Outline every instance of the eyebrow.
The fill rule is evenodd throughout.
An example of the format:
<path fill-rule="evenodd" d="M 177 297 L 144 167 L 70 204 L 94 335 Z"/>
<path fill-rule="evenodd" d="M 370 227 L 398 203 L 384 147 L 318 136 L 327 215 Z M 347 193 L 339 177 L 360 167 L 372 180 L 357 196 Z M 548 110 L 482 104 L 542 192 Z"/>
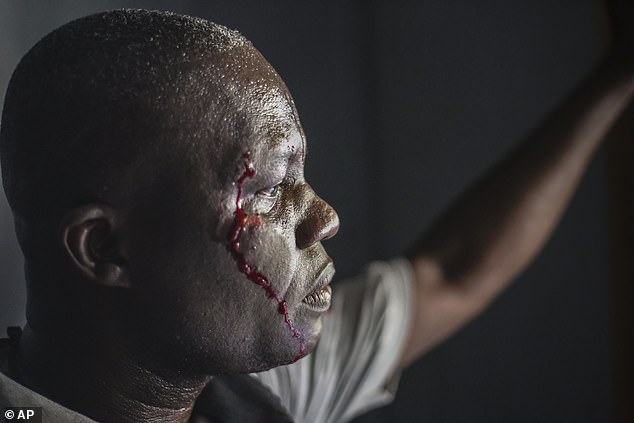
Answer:
<path fill-rule="evenodd" d="M 297 149 L 292 149 L 289 145 L 283 144 L 283 141 L 281 141 L 270 147 L 268 153 L 270 163 L 284 163 L 287 167 L 290 162 L 291 158 L 298 154 Z"/>
<path fill-rule="evenodd" d="M 287 160 L 298 154 L 300 150 L 303 151 L 303 156 L 305 157 L 307 153 L 307 145 L 306 140 L 301 130 L 297 129 L 297 133 L 300 138 L 301 142 L 299 146 L 291 142 L 291 135 L 294 131 L 290 130 L 283 136 L 277 137 L 270 148 L 271 153 L 277 157 Z"/>

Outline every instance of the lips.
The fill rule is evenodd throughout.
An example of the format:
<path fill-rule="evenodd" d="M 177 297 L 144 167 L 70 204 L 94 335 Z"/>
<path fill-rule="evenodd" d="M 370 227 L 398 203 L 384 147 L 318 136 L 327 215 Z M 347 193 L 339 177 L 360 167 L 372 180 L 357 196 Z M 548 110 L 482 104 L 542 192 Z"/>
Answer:
<path fill-rule="evenodd" d="M 317 311 L 327 311 L 330 306 L 332 294 L 332 290 L 329 284 L 335 272 L 332 262 L 328 262 L 321 271 L 316 279 L 315 289 L 302 300 L 302 302 L 311 308 Z"/>

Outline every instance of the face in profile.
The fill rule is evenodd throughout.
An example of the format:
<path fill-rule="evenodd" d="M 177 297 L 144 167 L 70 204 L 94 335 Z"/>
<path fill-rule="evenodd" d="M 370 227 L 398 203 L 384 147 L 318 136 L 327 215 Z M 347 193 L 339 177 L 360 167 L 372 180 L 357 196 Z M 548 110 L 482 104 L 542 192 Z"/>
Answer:
<path fill-rule="evenodd" d="M 209 373 L 257 371 L 292 362 L 309 353 L 317 342 L 323 315 L 330 306 L 330 282 L 335 269 L 320 241 L 335 234 L 338 228 L 338 218 L 334 210 L 316 195 L 305 179 L 306 140 L 290 95 L 281 79 L 256 50 L 247 46 L 233 49 L 214 58 L 213 80 L 201 82 L 214 87 L 213 94 L 187 119 L 203 128 L 204 136 L 192 141 L 187 153 L 168 152 L 177 164 L 156 178 L 154 187 L 136 199 L 128 220 L 129 269 L 135 329 L 161 340 L 156 348 L 201 371 Z"/>

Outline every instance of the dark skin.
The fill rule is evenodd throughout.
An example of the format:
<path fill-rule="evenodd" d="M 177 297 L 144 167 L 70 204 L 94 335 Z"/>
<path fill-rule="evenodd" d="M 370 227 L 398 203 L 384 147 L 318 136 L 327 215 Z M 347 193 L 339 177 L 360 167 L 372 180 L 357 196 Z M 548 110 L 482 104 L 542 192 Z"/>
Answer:
<path fill-rule="evenodd" d="M 85 307 L 74 312 L 83 319 L 69 319 L 63 332 L 27 325 L 19 346 L 16 380 L 51 399 L 102 422 L 187 421 L 197 397 L 213 374 L 258 371 L 293 361 L 304 346 L 310 352 L 318 339 L 323 311 L 308 304 L 303 299 L 330 282 L 332 271 L 321 241 L 337 233 L 337 213 L 314 193 L 304 178 L 305 138 L 289 93 L 269 64 L 251 47 L 240 47 L 215 58 L 219 69 L 226 64 L 242 64 L 240 73 L 222 77 L 220 82 L 237 96 L 220 112 L 240 125 L 238 137 L 225 134 L 191 155 L 177 156 L 179 165 L 169 168 L 151 189 L 128 188 L 107 204 L 88 204 L 68 212 L 61 221 L 56 256 L 63 257 L 58 270 L 68 276 L 69 283 L 81 285 Z M 403 368 L 438 344 L 481 311 L 535 256 L 554 227 L 598 144 L 634 95 L 634 80 L 631 62 L 623 58 L 620 40 L 616 40 L 614 53 L 566 103 L 514 153 L 484 177 L 449 210 L 409 253 L 415 272 L 415 313 L 411 333 L 400 363 Z M 287 302 L 288 314 L 303 337 L 295 337 L 278 309 L 278 304 L 240 271 L 227 245 L 235 220 L 238 182 L 248 166 L 255 170 L 255 176 L 245 179 L 240 205 L 248 215 L 237 250 L 270 281 L 273 289 Z M 137 168 L 137 180 L 147 180 L 154 170 L 149 166 Z M 195 123 L 212 127 L 217 123 L 212 120 Z M 200 182 L 192 184 L 191 168 Z"/>
<path fill-rule="evenodd" d="M 197 168 L 208 185 L 191 184 L 180 168 L 167 172 L 157 185 L 157 191 L 117 193 L 116 197 L 134 199 L 116 208 L 94 203 L 71 211 L 63 219 L 59 245 L 76 271 L 73 277 L 102 288 L 91 293 L 90 327 L 83 321 L 69 322 L 68 335 L 26 327 L 20 345 L 18 380 L 50 398 L 99 421 L 135 422 L 157 419 L 161 421 L 187 421 L 197 396 L 213 374 L 258 371 L 290 362 L 313 349 L 320 331 L 323 308 L 312 306 L 303 301 L 306 296 L 320 290 L 327 291 L 335 269 L 320 242 L 336 233 L 339 219 L 333 209 L 315 194 L 304 178 L 305 138 L 289 93 L 278 75 L 254 48 L 238 48 L 214 59 L 217 67 L 241 61 L 243 72 L 226 77 L 221 83 L 241 92 L 240 105 L 247 108 L 246 118 L 231 108 L 222 111 L 233 120 L 244 119 L 241 138 L 225 137 L 206 147 L 222 153 L 196 154 L 182 169 Z M 278 304 L 241 272 L 227 246 L 235 221 L 237 183 L 247 165 L 255 170 L 255 175 L 245 180 L 240 205 L 249 214 L 237 250 L 270 281 L 275 292 L 285 300 L 290 318 L 302 337 L 295 337 L 278 311 Z M 145 180 L 153 168 L 138 168 L 137 180 Z M 72 364 L 72 370 L 63 366 L 46 366 L 51 361 Z M 175 209 L 174 204 L 194 204 Z M 64 385 L 53 382 L 63 378 Z M 232 159 L 220 162 L 219 157 Z"/>

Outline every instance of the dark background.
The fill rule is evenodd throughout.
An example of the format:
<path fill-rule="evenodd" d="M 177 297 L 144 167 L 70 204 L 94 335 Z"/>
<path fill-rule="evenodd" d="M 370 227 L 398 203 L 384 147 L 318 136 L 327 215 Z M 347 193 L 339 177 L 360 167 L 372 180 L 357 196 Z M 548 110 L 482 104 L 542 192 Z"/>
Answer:
<path fill-rule="evenodd" d="M 325 244 L 337 264 L 339 279 L 355 275 L 369 260 L 399 255 L 470 182 L 523 138 L 595 65 L 603 52 L 601 6 L 594 0 L 529 1 L 473 0 L 305 2 L 295 1 L 41 1 L 5 0 L 0 3 L 0 90 L 4 93 L 8 79 L 20 56 L 44 34 L 73 18 L 104 9 L 130 7 L 167 9 L 208 18 L 243 32 L 277 69 L 294 95 L 309 141 L 307 176 L 317 191 L 337 208 L 342 222 L 339 236 Z M 482 315 L 404 373 L 396 403 L 360 418 L 358 422 L 418 421 L 431 422 L 604 422 L 613 420 L 611 346 L 604 162 L 602 153 L 593 164 L 563 222 L 537 261 Z M 10 213 L 2 197 L 0 223 L 0 326 L 23 323 L 24 295 L 21 257 L 15 243 Z"/>

